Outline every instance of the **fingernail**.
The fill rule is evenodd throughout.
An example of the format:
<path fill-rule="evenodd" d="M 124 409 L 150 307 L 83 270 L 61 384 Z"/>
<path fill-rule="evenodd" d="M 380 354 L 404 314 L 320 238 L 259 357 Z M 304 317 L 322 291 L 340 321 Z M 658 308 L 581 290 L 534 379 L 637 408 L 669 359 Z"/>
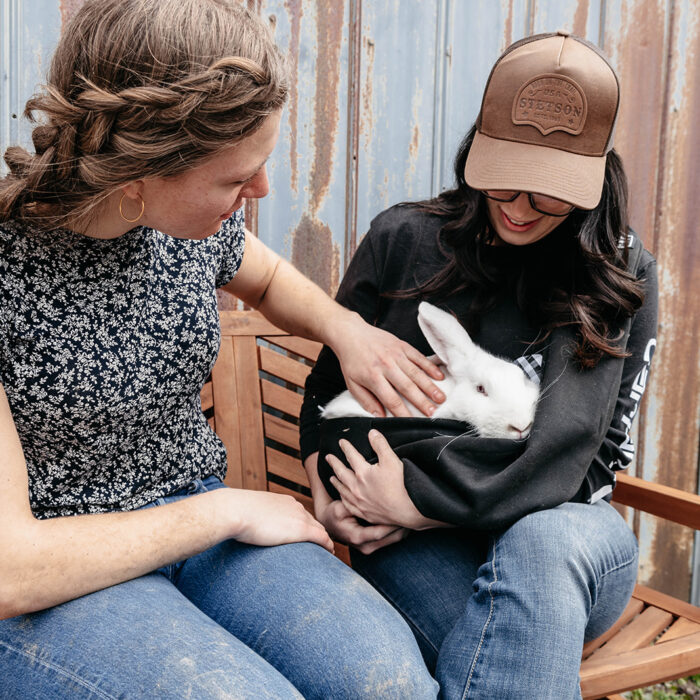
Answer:
<path fill-rule="evenodd" d="M 439 390 L 435 390 L 432 395 L 435 400 L 440 401 L 444 400 L 445 396 L 443 392 Z"/>
<path fill-rule="evenodd" d="M 428 409 L 428 415 L 432 416 L 436 409 L 436 407 L 431 405 Z"/>
<path fill-rule="evenodd" d="M 380 418 L 381 417 L 381 413 L 377 411 L 374 411 L 372 414 L 372 416 L 376 418 Z"/>

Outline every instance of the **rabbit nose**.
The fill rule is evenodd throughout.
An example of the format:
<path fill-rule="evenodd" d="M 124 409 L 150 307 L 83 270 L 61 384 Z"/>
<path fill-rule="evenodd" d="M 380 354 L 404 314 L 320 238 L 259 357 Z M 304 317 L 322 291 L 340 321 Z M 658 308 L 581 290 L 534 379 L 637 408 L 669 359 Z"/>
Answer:
<path fill-rule="evenodd" d="M 518 435 L 518 439 L 522 439 L 527 438 L 529 434 L 533 424 L 532 420 L 525 428 L 520 428 L 513 425 L 509 425 L 509 429 L 517 433 Z"/>

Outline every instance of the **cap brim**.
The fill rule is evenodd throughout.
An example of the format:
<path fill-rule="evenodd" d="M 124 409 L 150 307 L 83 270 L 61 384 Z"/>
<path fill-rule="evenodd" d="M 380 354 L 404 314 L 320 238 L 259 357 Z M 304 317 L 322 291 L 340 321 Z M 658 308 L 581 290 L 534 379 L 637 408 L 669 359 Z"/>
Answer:
<path fill-rule="evenodd" d="M 547 147 L 491 138 L 477 131 L 465 165 L 465 178 L 468 185 L 476 190 L 515 190 L 541 194 L 563 200 L 583 209 L 594 209 L 600 201 L 605 173 L 606 156 L 585 156 Z"/>

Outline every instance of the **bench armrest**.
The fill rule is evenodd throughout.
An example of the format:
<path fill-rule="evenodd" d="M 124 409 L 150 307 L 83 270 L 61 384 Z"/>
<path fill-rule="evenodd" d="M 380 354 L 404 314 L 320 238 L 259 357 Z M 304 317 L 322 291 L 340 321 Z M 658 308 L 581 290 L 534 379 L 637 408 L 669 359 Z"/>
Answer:
<path fill-rule="evenodd" d="M 617 473 L 617 484 L 613 492 L 613 501 L 695 529 L 700 531 L 700 496 L 674 488 L 650 482 L 630 475 Z"/>

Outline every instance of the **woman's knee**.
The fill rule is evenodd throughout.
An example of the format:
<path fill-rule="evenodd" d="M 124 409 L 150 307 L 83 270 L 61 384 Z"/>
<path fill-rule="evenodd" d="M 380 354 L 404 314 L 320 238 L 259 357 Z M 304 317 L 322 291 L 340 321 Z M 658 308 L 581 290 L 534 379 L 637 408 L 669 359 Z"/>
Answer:
<path fill-rule="evenodd" d="M 251 547 L 234 544 L 216 547 L 216 562 L 201 561 L 201 571 L 195 571 L 194 561 L 186 566 L 177 586 L 209 615 L 277 668 L 308 698 L 435 698 L 437 686 L 427 671 L 416 642 L 407 624 L 388 602 L 358 574 L 316 544 L 300 543 L 268 548 Z M 230 605 L 220 604 L 225 599 L 232 601 Z M 207 578 L 207 587 L 200 585 Z"/>
<path fill-rule="evenodd" d="M 329 685 L 317 697 L 402 699 L 409 698 L 419 700 L 438 697 L 438 685 L 428 671 L 414 636 L 404 619 L 374 588 L 355 572 L 342 565 L 335 573 L 333 586 L 318 585 L 317 617 L 322 617 L 320 635 L 327 635 L 326 643 L 322 645 L 324 674 Z M 334 658 L 328 660 L 329 650 Z"/>
<path fill-rule="evenodd" d="M 616 569 L 636 564 L 638 549 L 636 538 L 621 516 L 607 503 L 603 501 L 594 504 L 565 503 L 556 508 L 535 512 L 523 517 L 498 538 L 501 551 L 523 557 L 534 567 L 541 567 L 543 573 L 560 569 L 571 571 L 573 567 L 576 572 L 600 579 Z"/>

